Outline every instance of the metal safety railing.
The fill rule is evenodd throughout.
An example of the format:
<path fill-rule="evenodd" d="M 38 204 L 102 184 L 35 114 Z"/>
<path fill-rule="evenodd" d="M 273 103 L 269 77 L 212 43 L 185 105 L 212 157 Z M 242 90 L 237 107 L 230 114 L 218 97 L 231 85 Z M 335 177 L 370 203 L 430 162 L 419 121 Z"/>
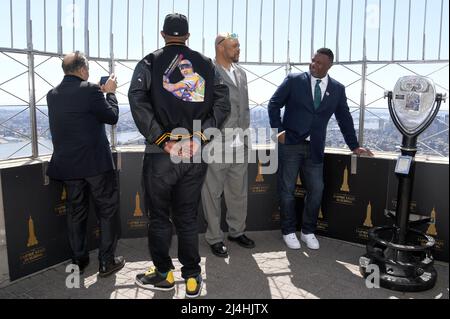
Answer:
<path fill-rule="evenodd" d="M 336 62 L 330 74 L 346 85 L 350 106 L 354 115 L 360 142 L 366 143 L 368 118 L 380 117 L 374 110 L 387 107 L 382 99 L 384 89 L 392 89 L 391 80 L 379 75 L 383 73 L 396 74 L 400 73 L 428 75 L 433 78 L 441 91 L 448 94 L 448 16 L 442 13 L 448 11 L 448 0 L 282 0 L 189 0 L 185 1 L 135 0 L 11 0 L 1 2 L 5 34 L 0 41 L 0 57 L 11 66 L 20 66 L 20 70 L 6 78 L 0 78 L 0 132 L 0 151 L 2 146 L 2 130 L 26 141 L 6 156 L 0 155 L 0 160 L 20 156 L 21 150 L 28 149 L 26 156 L 39 157 L 41 148 L 44 152 L 51 152 L 51 146 L 39 140 L 49 132 L 45 125 L 45 92 L 40 92 L 40 86 L 51 87 L 57 84 L 62 72 L 55 68 L 52 74 L 42 75 L 39 66 L 59 60 L 66 51 L 82 50 L 98 68 L 97 74 L 116 72 L 121 73 L 118 93 L 120 103 L 126 108 L 126 93 L 134 64 L 147 53 L 163 45 L 159 33 L 165 14 L 176 11 L 186 14 L 190 22 L 191 34 L 189 45 L 209 56 L 214 56 L 214 36 L 221 31 L 239 32 L 241 45 L 241 64 L 247 70 L 251 109 L 265 108 L 270 96 L 261 99 L 262 92 L 273 92 L 288 72 L 307 71 L 310 57 L 318 47 L 329 47 L 335 52 Z M 441 124 L 428 135 L 424 135 L 419 143 L 424 149 L 438 156 L 448 157 L 448 113 L 437 120 Z M 22 105 L 17 113 L 3 112 L 6 96 L 15 101 L 7 104 Z M 122 124 L 119 120 L 119 126 L 111 128 L 111 143 L 114 148 L 122 142 L 116 140 Z M 26 129 L 9 124 L 27 114 L 26 120 L 29 124 Z M 21 81 L 27 76 L 28 96 L 22 96 L 23 86 L 13 86 L 15 82 Z M 125 110 L 121 116 L 129 127 L 131 119 L 129 111 Z M 442 138 L 444 147 L 432 145 L 437 136 Z M 378 150 L 375 142 L 368 145 Z M 138 133 L 130 141 L 138 141 Z"/>

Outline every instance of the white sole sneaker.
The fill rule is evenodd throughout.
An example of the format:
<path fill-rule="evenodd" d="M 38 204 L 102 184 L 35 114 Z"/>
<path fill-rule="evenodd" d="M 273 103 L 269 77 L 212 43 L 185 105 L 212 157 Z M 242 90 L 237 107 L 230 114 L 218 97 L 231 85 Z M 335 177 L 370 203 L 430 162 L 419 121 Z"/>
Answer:
<path fill-rule="evenodd" d="M 283 239 L 288 248 L 292 249 L 297 250 L 301 248 L 301 245 L 296 236 L 294 232 L 293 236 L 292 234 L 287 235 L 283 235 Z"/>
<path fill-rule="evenodd" d="M 140 280 L 135 279 L 135 284 L 140 287 L 144 289 L 150 290 L 165 291 L 170 291 L 175 289 L 175 286 L 169 287 L 158 287 L 151 285 L 146 285 L 139 281 Z"/>
<path fill-rule="evenodd" d="M 311 238 L 308 238 L 308 235 L 303 235 L 305 234 L 301 233 L 300 239 L 304 242 L 309 249 L 314 250 L 318 250 L 320 247 L 319 243 L 316 237 L 312 234 Z"/>

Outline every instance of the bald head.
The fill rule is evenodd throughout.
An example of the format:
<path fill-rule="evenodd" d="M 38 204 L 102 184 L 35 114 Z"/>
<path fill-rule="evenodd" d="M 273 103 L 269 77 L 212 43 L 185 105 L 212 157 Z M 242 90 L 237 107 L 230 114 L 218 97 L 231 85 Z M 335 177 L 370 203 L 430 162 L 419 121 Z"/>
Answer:
<path fill-rule="evenodd" d="M 236 63 L 239 61 L 240 49 L 240 45 L 237 34 L 231 33 L 219 33 L 216 37 L 215 41 L 216 57 L 216 61 L 220 63 L 223 66 L 229 68 L 232 63 Z"/>
<path fill-rule="evenodd" d="M 78 76 L 84 79 L 86 75 L 85 72 L 88 76 L 88 61 L 84 54 L 78 51 L 69 53 L 64 56 L 62 64 L 62 67 L 65 75 L 73 75 Z"/>
<path fill-rule="evenodd" d="M 225 33 L 219 33 L 216 37 L 215 42 L 215 46 L 217 49 L 217 46 L 224 42 L 228 40 L 238 39 L 238 38 L 237 34 L 233 33 L 223 32 Z"/>

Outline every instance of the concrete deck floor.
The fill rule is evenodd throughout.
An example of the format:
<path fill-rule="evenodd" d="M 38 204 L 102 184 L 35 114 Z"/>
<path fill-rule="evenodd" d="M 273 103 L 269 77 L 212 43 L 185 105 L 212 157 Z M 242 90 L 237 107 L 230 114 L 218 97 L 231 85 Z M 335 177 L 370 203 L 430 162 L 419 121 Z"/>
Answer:
<path fill-rule="evenodd" d="M 358 259 L 366 251 L 364 246 L 323 237 L 319 237 L 321 248 L 317 251 L 308 250 L 303 244 L 300 250 L 288 250 L 284 244 L 279 231 L 247 232 L 247 235 L 256 241 L 256 249 L 245 249 L 232 242 L 225 241 L 231 257 L 225 259 L 214 256 L 201 234 L 200 245 L 201 263 L 204 286 L 200 299 L 367 299 L 387 299 L 391 298 L 410 299 L 449 299 L 449 263 L 436 262 L 435 267 L 438 273 L 438 282 L 432 290 L 418 293 L 402 293 L 380 288 L 368 289 L 359 272 Z M 58 298 L 103 299 L 185 299 L 185 285 L 180 273 L 180 264 L 176 256 L 177 241 L 174 236 L 171 252 L 176 268 L 175 273 L 176 285 L 175 290 L 164 292 L 143 289 L 135 285 L 134 280 L 136 274 L 144 271 L 152 264 L 149 257 L 146 238 L 119 240 L 117 255 L 123 255 L 127 262 L 122 270 L 108 278 L 98 278 L 96 251 L 91 252 L 91 262 L 80 281 L 80 288 L 70 289 L 66 287 L 66 267 L 69 261 L 23 279 L 4 285 L 0 290 L 0 299 L 54 299 Z"/>

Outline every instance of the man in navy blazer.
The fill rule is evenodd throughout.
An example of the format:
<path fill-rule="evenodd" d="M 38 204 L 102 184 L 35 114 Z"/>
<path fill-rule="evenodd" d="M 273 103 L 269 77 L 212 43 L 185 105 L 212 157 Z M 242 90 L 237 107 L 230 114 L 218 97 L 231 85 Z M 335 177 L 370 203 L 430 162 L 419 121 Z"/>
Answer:
<path fill-rule="evenodd" d="M 89 196 L 93 198 L 97 211 L 100 227 L 99 266 L 99 277 L 105 277 L 124 267 L 124 261 L 122 257 L 114 257 L 118 234 L 117 226 L 118 200 L 118 189 L 113 160 L 105 129 L 105 124 L 117 124 L 119 111 L 116 97 L 114 93 L 117 87 L 115 76 L 111 75 L 106 84 L 101 86 L 87 82 L 89 75 L 89 68 L 87 58 L 79 51 L 65 55 L 62 65 L 65 75 L 61 83 L 47 93 L 47 98 L 49 122 L 54 151 L 47 172 L 48 176 L 54 179 L 63 181 L 67 194 L 67 216 L 69 236 L 69 240 L 72 250 L 72 263 L 78 266 L 81 274 L 89 262 L 89 256 L 86 233 L 87 227 Z"/>
<path fill-rule="evenodd" d="M 373 156 L 370 150 L 360 147 L 355 133 L 353 120 L 348 108 L 344 85 L 328 76 L 328 71 L 333 64 L 334 54 L 330 49 L 323 48 L 316 51 L 309 68 L 310 72 L 295 74 L 289 74 L 273 95 L 268 106 L 268 110 L 271 127 L 278 129 L 279 154 L 278 189 L 280 195 L 281 227 L 283 238 L 288 247 L 292 249 L 297 249 L 301 247 L 296 235 L 295 186 L 299 172 L 306 189 L 306 193 L 301 234 L 301 239 L 311 249 L 319 249 L 319 243 L 314 234 L 322 198 L 324 185 L 323 180 L 323 162 L 327 127 L 330 117 L 334 114 L 347 145 L 355 154 Z M 281 110 L 285 106 L 284 118 L 281 120 Z"/>

